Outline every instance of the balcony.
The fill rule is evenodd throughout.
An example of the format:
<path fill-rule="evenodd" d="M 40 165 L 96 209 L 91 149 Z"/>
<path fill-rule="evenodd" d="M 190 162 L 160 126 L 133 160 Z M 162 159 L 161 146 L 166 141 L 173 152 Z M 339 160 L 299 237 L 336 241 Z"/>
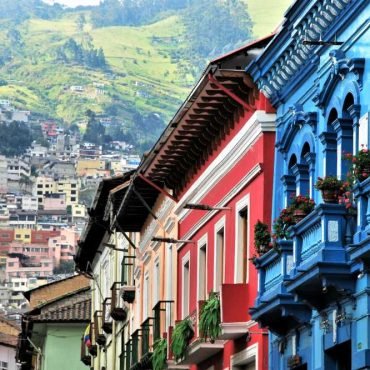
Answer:
<path fill-rule="evenodd" d="M 276 251 L 275 248 L 256 260 L 256 267 L 259 272 L 259 289 L 254 308 L 249 309 L 253 319 L 259 322 L 263 327 L 267 327 L 273 332 L 279 335 L 284 335 L 291 329 L 310 321 L 311 317 L 311 310 L 305 305 L 296 301 L 293 294 L 287 292 L 286 285 L 290 280 L 290 274 L 293 262 L 293 248 L 292 241 L 278 241 Z"/>
<path fill-rule="evenodd" d="M 370 229 L 370 177 L 364 181 L 358 184 L 354 187 L 353 192 L 354 196 L 358 203 L 358 215 L 356 228 L 353 240 L 354 244 L 350 246 L 349 251 L 351 261 L 363 260 L 367 265 L 370 261 L 370 245 L 369 241 Z"/>
<path fill-rule="evenodd" d="M 107 334 L 111 334 L 112 332 L 112 319 L 110 315 L 111 305 L 111 298 L 109 297 L 103 301 L 102 321 L 102 330 Z"/>
<path fill-rule="evenodd" d="M 291 234 L 293 238 L 295 259 L 290 275 L 290 280 L 286 284 L 288 292 L 296 295 L 307 302 L 319 311 L 335 300 L 353 291 L 354 287 L 354 282 L 348 262 L 348 255 L 346 247 L 347 242 L 351 240 L 351 236 L 348 232 L 347 224 L 351 218 L 343 205 L 333 204 L 320 204 L 313 212 L 292 228 Z"/>
<path fill-rule="evenodd" d="M 81 341 L 80 358 L 81 362 L 85 365 L 90 367 L 91 365 L 91 358 L 84 341 L 84 337 L 82 335 Z"/>
<path fill-rule="evenodd" d="M 166 318 L 170 324 L 172 321 L 172 312 L 171 308 L 174 301 L 158 301 L 156 305 L 154 306 L 153 311 L 154 320 L 153 321 L 153 343 L 160 339 L 165 337 L 166 333 L 165 334 L 166 330 L 170 330 L 170 327 L 165 329 Z"/>
<path fill-rule="evenodd" d="M 223 350 L 224 346 L 224 340 L 216 340 L 213 342 L 206 341 L 202 338 L 200 338 L 198 329 L 199 323 L 199 314 L 204 301 L 199 301 L 198 304 L 197 309 L 192 312 L 187 318 L 188 318 L 192 321 L 194 329 L 194 337 L 190 340 L 185 357 L 179 361 L 177 361 L 177 365 L 190 365 L 199 364 L 209 358 L 215 355 L 219 352 Z"/>
<path fill-rule="evenodd" d="M 152 369 L 152 356 L 151 347 L 152 331 L 153 323 L 152 325 L 153 318 L 147 318 L 142 324 L 140 329 L 138 329 L 132 334 L 130 343 L 131 345 L 131 354 L 127 363 L 131 364 L 129 368 L 131 370 L 137 370 Z"/>
<path fill-rule="evenodd" d="M 133 285 L 134 279 L 133 277 L 134 263 L 135 256 L 124 256 L 122 260 L 122 286 L 120 290 L 120 295 L 122 299 L 126 302 L 130 304 L 134 302 L 135 298 L 135 286 Z"/>
<path fill-rule="evenodd" d="M 126 321 L 128 313 L 128 307 L 126 303 L 120 304 L 120 291 L 122 284 L 121 282 L 114 282 L 111 288 L 111 303 L 110 316 L 116 321 Z"/>
<path fill-rule="evenodd" d="M 248 333 L 247 323 L 249 319 L 248 314 L 248 291 L 247 284 L 222 284 L 220 294 L 221 322 L 221 334 L 220 339 L 236 339 Z"/>
<path fill-rule="evenodd" d="M 103 313 L 102 311 L 95 311 L 94 314 L 94 335 L 96 342 L 99 346 L 104 346 L 106 343 L 106 339 L 105 335 L 101 332 L 102 328 L 103 316 L 102 317 Z"/>

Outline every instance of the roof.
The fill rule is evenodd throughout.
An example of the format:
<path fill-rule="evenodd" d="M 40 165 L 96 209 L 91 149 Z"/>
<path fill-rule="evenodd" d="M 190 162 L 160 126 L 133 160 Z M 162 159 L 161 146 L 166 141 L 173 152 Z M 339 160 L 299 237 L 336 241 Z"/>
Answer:
<path fill-rule="evenodd" d="M 14 323 L 2 316 L 0 316 L 0 345 L 3 345 L 12 347 L 16 347 L 17 343 L 17 339 L 20 332 L 20 327 Z"/>
<path fill-rule="evenodd" d="M 220 144 L 223 139 L 233 127 L 236 115 L 240 114 L 243 110 L 254 110 L 254 104 L 258 91 L 252 80 L 245 72 L 246 66 L 259 55 L 274 35 L 271 35 L 250 43 L 211 62 L 194 88 L 187 99 L 180 108 L 139 169 L 144 175 L 154 182 L 164 185 L 173 190 L 176 198 L 187 182 Z"/>
<path fill-rule="evenodd" d="M 90 271 L 89 263 L 91 265 L 97 251 L 101 244 L 105 234 L 109 230 L 110 224 L 110 220 L 106 217 L 106 209 L 111 190 L 112 190 L 128 182 L 134 172 L 133 170 L 122 175 L 108 178 L 102 180 L 99 185 L 91 208 L 88 210 L 89 216 L 88 221 L 79 241 L 75 260 L 77 269 L 81 271 Z"/>
<path fill-rule="evenodd" d="M 66 299 L 65 303 L 60 305 L 56 308 L 47 308 L 41 309 L 41 313 L 32 317 L 33 322 L 89 322 L 91 318 L 91 298 L 76 302 L 71 301 L 70 299 Z"/>
<path fill-rule="evenodd" d="M 69 295 L 79 291 L 90 287 L 89 280 L 85 277 L 81 275 L 73 275 L 73 276 L 46 284 L 40 286 L 31 290 L 22 293 L 25 297 L 30 303 L 31 307 L 39 307 L 62 297 L 69 294 Z"/>

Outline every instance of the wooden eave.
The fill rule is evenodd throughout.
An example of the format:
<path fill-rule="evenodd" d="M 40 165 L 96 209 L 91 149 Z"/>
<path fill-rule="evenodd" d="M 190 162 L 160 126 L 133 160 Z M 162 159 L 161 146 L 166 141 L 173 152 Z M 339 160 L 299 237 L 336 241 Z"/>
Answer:
<path fill-rule="evenodd" d="M 203 86 L 187 111 L 177 123 L 175 127 L 161 146 L 150 164 L 145 170 L 145 175 L 151 179 L 162 183 L 174 190 L 176 196 L 184 185 L 199 168 L 205 163 L 208 158 L 234 126 L 237 118 L 244 108 L 217 85 L 219 83 L 230 92 L 250 105 L 254 104 L 256 93 L 250 86 L 250 80 L 245 78 L 245 72 L 237 70 L 233 71 L 217 70 L 213 77 L 218 83 L 210 81 L 205 75 Z"/>

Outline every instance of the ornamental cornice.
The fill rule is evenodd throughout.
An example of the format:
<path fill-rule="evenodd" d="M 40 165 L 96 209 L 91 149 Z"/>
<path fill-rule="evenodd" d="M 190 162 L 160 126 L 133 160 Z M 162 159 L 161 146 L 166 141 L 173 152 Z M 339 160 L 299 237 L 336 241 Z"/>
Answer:
<path fill-rule="evenodd" d="M 339 16 L 344 13 L 351 0 L 318 0 L 308 13 L 294 25 L 289 25 L 295 28 L 290 34 L 289 44 L 272 65 L 268 68 L 267 72 L 257 77 L 257 84 L 259 89 L 274 103 L 282 102 L 282 91 L 284 87 L 293 81 L 297 75 L 309 61 L 317 58 L 313 52 L 314 46 L 305 44 L 304 41 L 316 41 L 321 38 L 325 39 L 326 34 Z M 280 34 L 273 40 L 278 41 Z M 289 28 L 285 24 L 284 28 Z"/>
<path fill-rule="evenodd" d="M 309 125 L 311 128 L 313 133 L 316 133 L 317 124 L 318 118 L 316 112 L 304 112 L 302 104 L 296 104 L 289 108 L 291 113 L 286 123 L 287 127 L 284 131 L 283 135 L 276 144 L 276 147 L 282 152 L 287 152 L 295 136 L 299 131 L 305 124 Z"/>

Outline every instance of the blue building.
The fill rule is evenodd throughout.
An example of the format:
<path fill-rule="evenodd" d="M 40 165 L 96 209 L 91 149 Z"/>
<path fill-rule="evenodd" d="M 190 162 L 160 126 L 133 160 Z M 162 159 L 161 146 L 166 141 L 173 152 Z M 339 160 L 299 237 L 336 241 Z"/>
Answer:
<path fill-rule="evenodd" d="M 246 69 L 277 110 L 277 123 L 273 209 L 273 218 L 278 217 L 281 210 L 287 206 L 292 195 L 308 195 L 316 201 L 316 209 L 290 229 L 291 239 L 278 241 L 278 248 L 267 253 L 256 261 L 259 272 L 259 290 L 252 317 L 270 331 L 269 361 L 271 369 L 347 370 L 352 369 L 370 369 L 370 179 L 357 183 L 353 189 L 354 201 L 357 206 L 357 217 L 340 204 L 324 204 L 320 193 L 314 187 L 317 178 L 330 175 L 345 179 L 350 163 L 343 159 L 343 152 L 356 154 L 362 146 L 369 144 L 370 63 L 370 0 L 297 0 L 286 13 L 283 25 L 261 56 Z"/>

